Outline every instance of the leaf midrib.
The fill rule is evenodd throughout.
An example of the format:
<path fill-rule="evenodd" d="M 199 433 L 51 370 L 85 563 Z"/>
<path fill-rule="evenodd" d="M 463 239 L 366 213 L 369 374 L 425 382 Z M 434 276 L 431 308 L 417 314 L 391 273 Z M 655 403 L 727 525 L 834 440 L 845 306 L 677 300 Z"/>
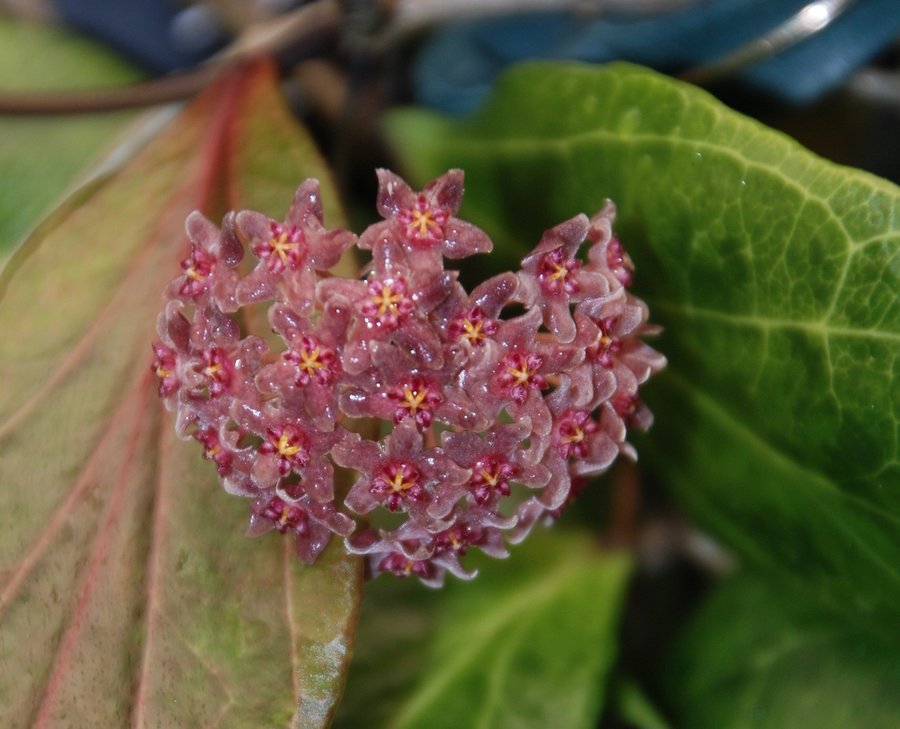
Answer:
<path fill-rule="evenodd" d="M 709 309 L 691 304 L 664 300 L 649 296 L 647 300 L 651 308 L 679 312 L 691 317 L 700 317 L 740 326 L 752 327 L 765 330 L 774 329 L 792 329 L 806 332 L 827 338 L 836 337 L 853 337 L 877 339 L 892 342 L 900 342 L 900 333 L 875 329 L 836 326 L 820 320 L 784 319 L 773 317 L 745 314 Z"/>

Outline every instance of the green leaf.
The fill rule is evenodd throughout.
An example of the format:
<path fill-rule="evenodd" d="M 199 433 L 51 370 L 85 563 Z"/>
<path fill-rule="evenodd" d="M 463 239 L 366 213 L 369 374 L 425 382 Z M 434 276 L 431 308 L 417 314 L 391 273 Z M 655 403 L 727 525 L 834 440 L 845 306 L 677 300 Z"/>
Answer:
<path fill-rule="evenodd" d="M 872 641 L 870 635 L 845 622 L 835 622 L 833 615 L 811 609 L 791 591 L 776 589 L 758 579 L 740 576 L 717 590 L 679 639 L 661 677 L 678 725 L 699 729 L 771 729 L 779 726 L 794 729 L 845 729 L 850 726 L 871 729 L 893 729 L 900 725 L 900 649 L 895 634 L 887 641 Z"/>
<path fill-rule="evenodd" d="M 613 712 L 617 719 L 628 727 L 635 729 L 671 729 L 669 723 L 662 717 L 657 709 L 634 680 L 621 677 L 613 686 Z"/>
<path fill-rule="evenodd" d="M 123 112 L 59 117 L 0 117 L 0 168 L 5 182 L 0 189 L 0 261 L 20 240 L 71 185 L 77 173 L 100 154 L 114 136 L 135 118 L 134 112 Z M 32 91 L 120 85 L 138 79 L 137 71 L 98 46 L 62 30 L 13 21 L 0 16 L 0 90 Z"/>
<path fill-rule="evenodd" d="M 173 418 L 158 402 L 148 363 L 162 291 L 188 250 L 183 219 L 197 207 L 216 217 L 265 177 L 266 193 L 253 202 L 280 214 L 289 204 L 294 186 L 307 175 L 321 178 L 325 199 L 336 199 L 325 168 L 282 104 L 271 68 L 258 64 L 228 76 L 187 108 L 173 125 L 116 175 L 98 182 L 47 222 L 18 250 L 0 275 L 0 510 L 5 519 L 0 541 L 0 723 L 3 727 L 130 726 L 325 727 L 340 695 L 354 636 L 361 592 L 361 562 L 335 543 L 313 567 L 303 567 L 293 555 L 291 545 L 276 533 L 252 542 L 242 536 L 248 513 L 246 501 L 226 495 L 195 445 L 175 439 Z M 250 130 L 281 152 L 259 170 L 238 152 L 252 144 L 244 135 Z"/>
<path fill-rule="evenodd" d="M 526 544 L 514 549 L 508 563 L 484 559 L 478 578 L 470 583 L 450 582 L 438 598 L 417 586 L 398 592 L 397 585 L 374 583 L 367 590 L 356 653 L 348 681 L 347 697 L 337 717 L 336 727 L 385 726 L 393 729 L 457 727 L 536 727 L 594 727 L 604 703 L 605 680 L 616 654 L 619 615 L 631 562 L 623 555 L 604 554 L 584 535 L 558 531 L 532 535 Z"/>
<path fill-rule="evenodd" d="M 450 121 L 418 110 L 396 113 L 387 127 L 413 178 L 420 183 L 450 166 L 466 168 L 468 197 L 463 213 L 490 231 L 510 259 L 538 240 L 541 230 L 580 211 L 594 212 L 608 196 L 619 205 L 618 229 L 637 266 L 636 292 L 649 301 L 652 317 L 667 330 L 656 346 L 669 357 L 670 367 L 648 390 L 647 399 L 658 418 L 650 437 L 638 445 L 644 461 L 708 529 L 753 562 L 806 585 L 824 601 L 857 614 L 896 613 L 900 602 L 900 431 L 897 408 L 900 398 L 900 231 L 898 188 L 883 180 L 821 160 L 783 136 L 733 112 L 699 90 L 636 67 L 535 64 L 512 71 L 500 83 L 490 104 L 472 120 Z"/>

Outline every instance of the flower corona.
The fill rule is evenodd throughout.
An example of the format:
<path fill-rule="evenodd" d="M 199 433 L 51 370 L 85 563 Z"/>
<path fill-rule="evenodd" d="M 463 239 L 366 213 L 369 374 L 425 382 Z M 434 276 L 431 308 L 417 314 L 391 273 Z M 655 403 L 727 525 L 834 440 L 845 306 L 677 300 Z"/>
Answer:
<path fill-rule="evenodd" d="M 637 392 L 666 361 L 639 338 L 658 331 L 647 323 L 648 308 L 629 291 L 635 266 L 613 231 L 615 208 L 609 201 L 592 219 L 582 213 L 545 232 L 518 272 L 496 275 L 468 293 L 443 262 L 492 250 L 487 233 L 456 217 L 463 191 L 463 172 L 453 169 L 416 193 L 394 173 L 380 169 L 377 208 L 383 218 L 360 235 L 324 226 L 318 182 L 302 182 L 283 222 L 249 210 L 226 215 L 220 227 L 195 212 L 186 221 L 191 250 L 166 293 L 151 367 L 166 406 L 177 413 L 177 434 L 198 441 L 229 492 L 250 500 L 249 535 L 275 530 L 291 537 L 301 560 L 313 563 L 334 535 L 344 540 L 347 551 L 365 556 L 370 576 L 388 572 L 440 586 L 447 571 L 465 580 L 475 575 L 461 561 L 472 548 L 500 558 L 538 522 L 553 522 L 590 477 L 604 472 L 619 454 L 636 457 L 625 437 L 629 428 L 647 429 L 653 419 Z M 269 301 L 270 337 L 244 333 L 243 307 Z M 353 246 L 372 253 L 360 276 L 346 279 L 333 270 Z M 248 249 L 256 257 L 249 267 L 242 262 Z"/>

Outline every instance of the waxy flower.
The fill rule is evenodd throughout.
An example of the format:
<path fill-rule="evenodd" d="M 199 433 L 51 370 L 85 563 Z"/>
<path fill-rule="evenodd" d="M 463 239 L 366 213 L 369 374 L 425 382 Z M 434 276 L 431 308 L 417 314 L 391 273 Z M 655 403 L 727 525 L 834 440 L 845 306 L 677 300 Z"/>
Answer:
<path fill-rule="evenodd" d="M 506 555 L 506 545 L 523 540 L 536 523 L 553 521 L 593 476 L 605 471 L 618 455 L 636 456 L 626 438 L 629 428 L 647 428 L 653 418 L 640 397 L 640 387 L 666 360 L 638 338 L 658 331 L 647 324 L 648 307 L 629 292 L 634 266 L 612 229 L 616 210 L 609 202 L 593 219 L 581 214 L 546 231 L 519 271 L 496 275 L 467 292 L 443 261 L 491 251 L 485 231 L 457 218 L 463 190 L 463 172 L 454 169 L 416 192 L 392 172 L 380 169 L 377 209 L 384 219 L 363 231 L 358 247 L 371 252 L 371 261 L 356 278 L 344 278 L 332 271 L 357 238 L 347 230 L 326 228 L 316 181 L 302 182 L 283 222 L 252 211 L 229 213 L 218 227 L 196 212 L 186 222 L 191 247 L 179 275 L 167 288 L 152 365 L 161 398 L 176 414 L 176 433 L 200 443 L 203 457 L 213 462 L 227 492 L 250 499 L 249 536 L 274 531 L 292 539 L 299 559 L 313 563 L 334 535 L 344 540 L 347 551 L 365 557 L 370 577 L 385 572 L 439 586 L 448 572 L 464 580 L 475 575 L 464 563 L 473 549 L 498 558 Z M 242 334 L 243 306 L 268 302 L 269 338 Z"/>
<path fill-rule="evenodd" d="M 166 397 L 174 393 L 180 385 L 180 383 L 177 373 L 177 359 L 176 352 L 172 349 L 161 344 L 155 344 L 153 348 L 155 356 L 151 368 L 153 372 L 158 378 L 158 392 L 161 397 Z"/>
<path fill-rule="evenodd" d="M 384 236 L 385 228 L 401 247 L 419 253 L 433 251 L 438 257 L 429 256 L 428 261 L 438 260 L 441 254 L 450 259 L 464 258 L 476 253 L 489 252 L 493 244 L 483 231 L 471 224 L 455 217 L 460 207 L 463 191 L 463 174 L 461 170 L 453 170 L 431 182 L 419 193 L 414 192 L 399 176 L 387 170 L 378 170 L 379 187 L 377 209 L 388 223 L 373 226 L 360 237 L 360 248 L 372 248 L 380 237 Z"/>

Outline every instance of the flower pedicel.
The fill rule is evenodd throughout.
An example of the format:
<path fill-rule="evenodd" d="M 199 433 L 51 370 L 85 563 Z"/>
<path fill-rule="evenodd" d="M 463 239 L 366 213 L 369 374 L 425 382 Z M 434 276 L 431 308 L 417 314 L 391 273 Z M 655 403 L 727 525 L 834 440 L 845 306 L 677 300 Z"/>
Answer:
<path fill-rule="evenodd" d="M 343 538 L 349 552 L 366 555 L 371 574 L 415 575 L 428 585 L 440 585 L 447 570 L 464 579 L 473 576 L 460 561 L 470 548 L 505 557 L 505 544 L 521 541 L 537 521 L 553 521 L 584 479 L 605 471 L 619 454 L 636 457 L 626 437 L 628 427 L 647 428 L 653 418 L 639 398 L 639 386 L 665 365 L 665 359 L 638 338 L 651 333 L 646 305 L 629 293 L 633 266 L 612 228 L 616 208 L 609 202 L 592 220 L 581 214 L 545 232 L 518 272 L 493 277 L 467 293 L 443 261 L 491 251 L 491 241 L 482 230 L 456 217 L 463 190 L 463 172 L 453 169 L 416 194 L 395 174 L 379 169 L 378 210 L 384 219 L 360 235 L 324 227 L 317 181 L 302 183 L 283 223 L 251 211 L 227 214 L 220 229 L 195 211 L 186 221 L 192 251 L 166 292 L 153 365 L 165 406 L 177 413 L 177 434 L 200 442 L 204 457 L 213 461 L 227 491 L 251 499 L 249 533 L 290 532 L 301 560 L 313 563 L 334 534 Z M 256 302 L 271 302 L 267 317 L 276 337 L 243 336 L 235 313 Z M 328 275 L 344 252 L 355 245 L 373 255 L 360 280 Z M 257 259 L 245 275 L 238 271 L 247 247 Z"/>

